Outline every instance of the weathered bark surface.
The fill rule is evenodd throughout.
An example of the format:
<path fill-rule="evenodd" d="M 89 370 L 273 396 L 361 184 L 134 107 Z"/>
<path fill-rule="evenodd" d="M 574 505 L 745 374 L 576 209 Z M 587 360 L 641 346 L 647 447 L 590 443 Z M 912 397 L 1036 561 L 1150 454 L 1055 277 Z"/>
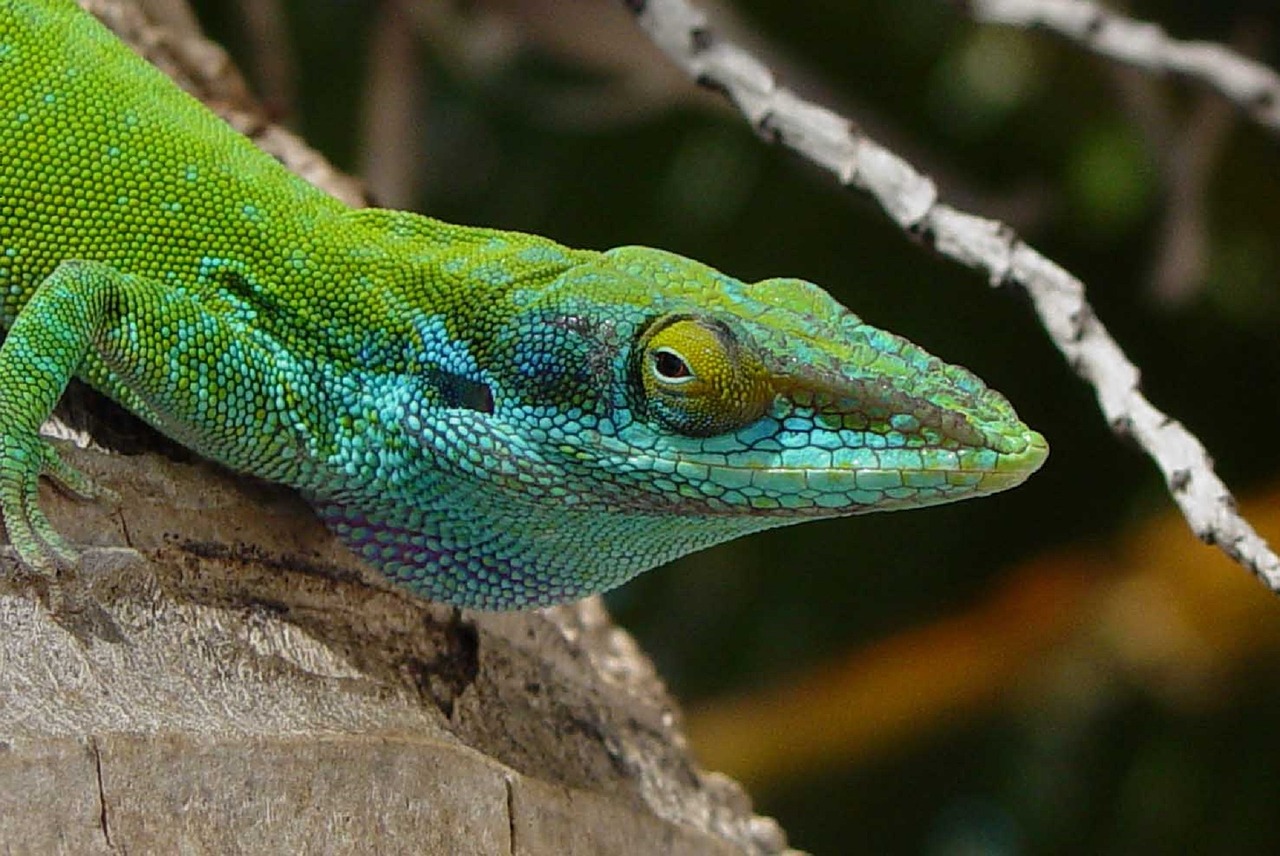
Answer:
<path fill-rule="evenodd" d="M 93 545 L 76 577 L 57 584 L 18 573 L 11 557 L 0 557 L 0 853 L 137 853 L 694 854 L 783 852 L 786 838 L 774 822 L 755 816 L 737 784 L 694 766 L 680 731 L 676 708 L 631 638 L 611 625 L 598 600 L 540 613 L 489 615 L 456 612 L 390 589 L 333 541 L 294 494 L 229 475 L 213 466 L 151 454 L 126 456 L 68 448 L 70 461 L 122 496 L 119 506 L 76 503 L 47 490 L 42 501 L 56 526 L 78 544 Z M 362 191 L 291 135 L 269 124 L 221 50 L 191 29 L 186 15 L 168 16 L 169 30 L 152 26 L 131 0 L 80 0 L 128 42 L 295 171 L 351 204 L 362 204 Z M 87 409 L 61 411 L 116 447 L 154 447 L 133 422 L 100 421 L 107 404 L 91 397 Z"/>
<path fill-rule="evenodd" d="M 72 461 L 123 498 L 119 506 L 79 503 L 46 491 L 44 502 L 56 526 L 77 542 L 103 548 L 89 551 L 77 579 L 58 584 L 9 572 L 0 586 L 0 839 L 6 852 L 126 852 L 685 853 L 770 853 L 785 849 L 784 838 L 773 822 L 755 817 L 737 785 L 697 769 L 686 749 L 674 704 L 628 636 L 610 625 L 598 601 L 536 614 L 462 614 L 388 589 L 344 551 L 291 493 L 266 485 L 246 483 L 203 463 L 70 450 Z"/>

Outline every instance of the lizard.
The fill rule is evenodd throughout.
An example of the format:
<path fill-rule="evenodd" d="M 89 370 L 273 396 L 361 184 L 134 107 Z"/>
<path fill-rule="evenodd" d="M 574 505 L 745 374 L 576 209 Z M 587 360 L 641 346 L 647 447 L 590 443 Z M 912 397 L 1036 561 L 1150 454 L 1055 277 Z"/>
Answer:
<path fill-rule="evenodd" d="M 72 0 L 0 0 L 0 480 L 0 517 L 20 568 L 50 576 L 75 567 L 80 556 L 39 507 L 41 478 L 79 497 L 103 497 L 39 432 L 72 377 L 80 378 L 180 444 L 228 469 L 285 484 L 299 492 L 340 540 L 392 582 L 430 600 L 486 610 L 544 607 L 601 592 L 679 556 L 759 530 L 821 518 L 933 505 L 1007 490 L 1028 478 L 1047 458 L 1047 441 L 1021 421 L 1007 400 L 969 372 L 861 319 L 815 284 L 788 277 L 747 283 L 694 260 L 654 248 L 574 249 L 538 235 L 452 224 L 412 212 L 346 206 L 288 171 L 140 58 Z"/>

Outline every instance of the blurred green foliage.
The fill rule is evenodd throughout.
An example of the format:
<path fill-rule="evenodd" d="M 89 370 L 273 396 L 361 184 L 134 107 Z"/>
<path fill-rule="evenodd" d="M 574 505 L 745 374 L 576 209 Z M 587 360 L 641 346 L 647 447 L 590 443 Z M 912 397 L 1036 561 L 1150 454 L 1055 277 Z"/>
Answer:
<path fill-rule="evenodd" d="M 952 507 L 801 526 L 740 541 L 648 574 L 609 597 L 617 617 L 641 639 L 678 695 L 691 702 L 769 682 L 843 651 L 966 609 L 1022 560 L 1064 544 L 1105 540 L 1169 501 L 1154 466 L 1107 430 L 1088 391 L 1049 344 L 1023 300 L 931 255 L 902 236 L 866 199 L 837 188 L 827 176 L 756 139 L 735 114 L 686 97 L 595 123 L 559 120 L 549 101 L 585 91 L 631 97 L 612 75 L 529 41 L 484 74 L 466 72 L 425 46 L 421 209 L 446 219 L 539 232 L 573 245 L 653 244 L 692 256 L 746 279 L 788 274 L 817 281 L 865 317 L 972 369 L 1007 395 L 1054 448 L 1045 470 L 1015 492 Z M 936 177 L 948 201 L 1013 220 L 1033 245 L 1084 279 L 1101 318 L 1142 369 L 1150 398 L 1202 436 L 1227 480 L 1242 492 L 1275 482 L 1280 466 L 1280 291 L 1280 138 L 1240 118 L 1226 135 L 1204 203 L 1208 256 L 1187 300 L 1172 306 L 1151 288 L 1170 191 L 1161 172 L 1164 141 L 1142 130 L 1114 67 L 1046 35 L 975 26 L 941 0 L 741 0 L 731 5 L 740 22 L 772 47 L 787 80 L 845 112 Z M 1107 701 L 1068 734 L 1048 719 L 997 709 L 876 762 L 759 790 L 758 808 L 778 815 L 796 845 L 821 853 L 1280 853 L 1280 733 L 1270 725 L 1280 700 L 1280 672 L 1251 670 L 1205 709 L 1180 709 L 1127 685 L 1108 687 Z M 374 2 L 294 0 L 286 4 L 300 96 L 287 117 L 311 141 L 346 169 L 355 169 Z M 1183 36 L 1247 44 L 1272 66 L 1280 64 L 1280 10 L 1272 0 L 1142 0 L 1128 9 Z M 1200 88 L 1160 79 L 1141 83 L 1168 118 L 1167 145 L 1190 133 Z M 213 36 L 238 53 L 246 42 L 233 5 L 204 0 L 199 9 Z M 461 16 L 479 14 L 477 3 L 451 6 Z"/>

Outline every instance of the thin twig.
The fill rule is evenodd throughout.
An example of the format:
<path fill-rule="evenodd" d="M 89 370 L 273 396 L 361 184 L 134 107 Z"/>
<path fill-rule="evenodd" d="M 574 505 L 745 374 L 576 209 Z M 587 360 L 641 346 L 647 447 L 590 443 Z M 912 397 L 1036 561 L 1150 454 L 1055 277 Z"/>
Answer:
<path fill-rule="evenodd" d="M 1141 132 L 1149 155 L 1159 170 L 1164 205 L 1163 220 L 1158 232 L 1149 283 L 1151 299 L 1167 307 L 1185 305 L 1204 289 L 1209 262 L 1210 220 L 1209 213 L 1210 191 L 1215 170 L 1224 153 L 1238 114 L 1228 102 L 1207 90 L 1198 93 L 1184 115 L 1176 114 L 1158 83 L 1138 70 L 1120 66 L 1111 66 L 1111 76 L 1126 113 Z"/>
<path fill-rule="evenodd" d="M 1221 45 L 1204 41 L 1183 41 L 1172 38 L 1158 25 L 1134 19 L 1105 8 L 1090 0 L 949 0 L 980 22 L 1027 28 L 1042 28 L 1081 45 L 1088 50 L 1117 61 L 1155 72 L 1179 75 L 1211 87 L 1236 104 L 1250 117 L 1273 132 L 1280 132 L 1280 75 L 1262 63 L 1249 59 Z"/>
<path fill-rule="evenodd" d="M 770 70 L 746 51 L 715 36 L 702 12 L 682 0 L 623 0 L 649 35 L 676 63 L 701 84 L 725 93 L 761 134 L 835 174 L 841 184 L 868 192 L 903 230 L 929 243 L 942 255 L 986 274 L 992 285 L 1009 285 L 1026 290 L 1049 336 L 1078 374 L 1094 387 L 1103 415 L 1114 431 L 1133 438 L 1154 460 L 1192 530 L 1205 542 L 1216 544 L 1228 555 L 1255 573 L 1272 591 L 1280 591 L 1280 558 L 1236 511 L 1235 500 L 1216 474 L 1205 448 L 1186 428 L 1153 406 L 1140 391 L 1140 374 L 1097 318 L 1085 298 L 1083 282 L 1029 246 L 1007 225 L 941 204 L 933 181 L 854 127 L 850 121 L 779 86 Z"/>

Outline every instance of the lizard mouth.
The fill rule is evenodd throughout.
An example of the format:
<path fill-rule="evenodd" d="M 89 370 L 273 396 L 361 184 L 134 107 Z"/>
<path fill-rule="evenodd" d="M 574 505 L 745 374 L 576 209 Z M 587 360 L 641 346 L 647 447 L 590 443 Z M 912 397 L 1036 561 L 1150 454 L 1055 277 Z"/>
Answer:
<path fill-rule="evenodd" d="M 930 447 L 897 449 L 860 446 L 824 450 L 808 448 L 770 452 L 749 451 L 721 456 L 697 456 L 698 461 L 682 460 L 671 478 L 681 478 L 705 497 L 698 505 L 713 516 L 748 513 L 757 516 L 803 518 L 842 516 L 941 504 L 1003 491 L 1021 484 L 1042 466 L 1048 455 L 1048 444 L 1040 433 L 1024 428 L 1019 442 L 1010 438 L 1009 451 L 999 451 L 988 446 L 953 448 Z"/>

